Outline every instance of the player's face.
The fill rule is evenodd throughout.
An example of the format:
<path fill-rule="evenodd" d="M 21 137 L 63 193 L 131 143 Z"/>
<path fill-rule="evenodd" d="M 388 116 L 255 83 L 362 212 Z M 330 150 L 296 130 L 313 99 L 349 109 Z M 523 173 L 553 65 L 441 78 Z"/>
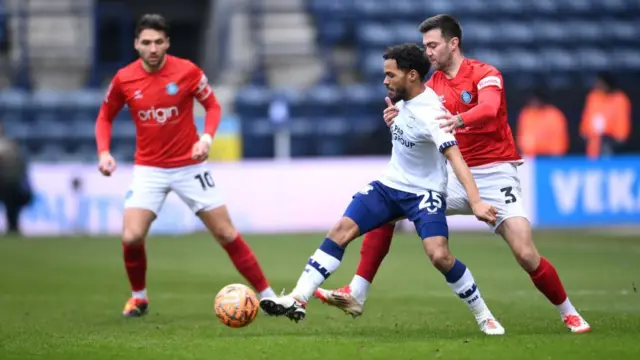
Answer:
<path fill-rule="evenodd" d="M 384 63 L 384 74 L 385 72 L 384 84 L 388 90 L 388 96 L 394 103 L 403 100 L 407 97 L 407 87 L 408 75 L 403 70 L 398 69 L 396 60 L 392 59 L 387 59 Z"/>
<path fill-rule="evenodd" d="M 164 32 L 151 29 L 146 29 L 141 31 L 135 42 L 135 47 L 144 63 L 151 68 L 157 68 L 163 61 L 169 47 L 169 39 Z"/>
<path fill-rule="evenodd" d="M 423 44 L 426 50 L 426 54 L 430 61 L 433 68 L 437 70 L 442 70 L 448 67 L 452 59 L 452 49 L 457 43 L 457 38 L 454 38 L 448 41 L 443 37 L 440 29 L 433 29 L 423 34 Z"/>

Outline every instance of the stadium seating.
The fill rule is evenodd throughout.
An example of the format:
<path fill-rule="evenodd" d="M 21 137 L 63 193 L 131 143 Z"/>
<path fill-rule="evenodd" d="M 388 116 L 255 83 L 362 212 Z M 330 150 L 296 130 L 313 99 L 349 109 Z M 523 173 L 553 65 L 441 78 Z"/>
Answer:
<path fill-rule="evenodd" d="M 7 19 L 5 6 L 4 1 L 6 0 L 0 0 L 0 44 L 3 44 L 6 40 L 7 35 L 6 30 L 6 21 Z"/>
<path fill-rule="evenodd" d="M 72 92 L 37 91 L 33 93 L 29 93 L 23 90 L 9 89 L 0 92 L 0 118 L 4 125 L 7 135 L 20 141 L 24 149 L 31 159 L 52 162 L 79 160 L 95 161 L 94 121 L 104 95 L 103 91 L 94 91 L 87 89 L 82 89 Z M 133 133 L 126 126 L 130 121 L 116 127 L 118 139 L 130 139 Z M 124 159 L 131 159 L 130 155 Z"/>
<path fill-rule="evenodd" d="M 382 50 L 390 44 L 406 42 L 422 43 L 417 25 L 427 17 L 440 13 L 449 13 L 458 17 L 463 25 L 464 50 L 467 56 L 491 63 L 503 72 L 507 86 L 523 96 L 534 86 L 543 86 L 558 90 L 557 102 L 567 104 L 570 119 L 578 119 L 580 108 L 572 108 L 575 97 L 562 98 L 562 89 L 568 89 L 583 94 L 590 85 L 592 75 L 601 70 L 612 70 L 619 74 L 624 74 L 623 81 L 634 86 L 640 78 L 640 27 L 637 20 L 640 15 L 640 2 L 633 0 L 471 0 L 460 2 L 445 0 L 394 0 L 391 7 L 388 0 L 345 0 L 339 1 L 309 0 L 308 10 L 316 20 L 319 43 L 327 50 L 339 44 L 349 46 L 356 50 L 357 58 L 355 66 L 351 71 L 360 73 L 363 83 L 356 86 L 321 85 L 304 92 L 284 94 L 290 105 L 292 123 L 307 122 L 318 143 L 335 142 L 340 136 L 330 137 L 323 135 L 312 125 L 330 123 L 347 131 L 383 131 L 384 125 L 380 120 L 380 112 L 383 107 L 384 89 L 381 84 Z M 246 155 L 252 156 L 266 150 L 254 148 L 258 138 L 269 139 L 273 127 L 265 119 L 274 91 L 256 85 L 249 86 L 237 94 L 236 111 L 243 121 Z M 294 154 L 302 156 L 307 153 L 293 145 Z M 322 147 L 317 147 L 315 155 L 323 155 Z M 308 134 L 296 133 L 294 137 L 313 136 Z M 511 113 L 512 119 L 518 114 L 516 107 Z"/>
<path fill-rule="evenodd" d="M 237 92 L 234 103 L 235 112 L 241 118 L 244 157 L 268 157 L 274 154 L 274 133 L 284 125 L 269 121 L 269 108 L 274 99 L 283 99 L 288 104 L 290 116 L 286 126 L 292 135 L 291 148 L 294 156 L 337 156 L 345 154 L 382 153 L 388 150 L 384 135 L 388 133 L 379 113 L 384 107 L 385 90 L 381 83 L 382 51 L 387 45 L 403 42 L 422 42 L 416 26 L 425 18 L 438 13 L 450 13 L 458 17 L 463 25 L 464 47 L 467 56 L 489 62 L 503 71 L 507 86 L 511 120 L 515 120 L 519 109 L 533 87 L 543 85 L 551 89 L 554 101 L 563 109 L 574 126 L 580 115 L 582 101 L 594 74 L 601 70 L 614 70 L 622 84 L 633 92 L 640 80 L 640 2 L 635 0 L 468 0 L 461 2 L 446 0 L 396 0 L 391 3 L 387 0 L 307 0 L 307 11 L 314 17 L 321 57 L 327 57 L 336 45 L 354 50 L 356 60 L 349 69 L 337 69 L 327 58 L 327 68 L 334 72 L 324 76 L 322 83 L 305 90 L 282 90 L 271 88 L 265 79 L 248 84 Z M 0 90 L 0 118 L 10 136 L 17 138 L 33 160 L 61 161 L 76 160 L 95 161 L 94 122 L 103 94 L 102 90 L 81 89 L 71 92 L 38 91 L 33 93 L 12 89 Z M 131 160 L 134 143 L 134 130 L 127 112 L 123 111 L 118 117 L 119 125 L 114 128 L 114 150 L 120 159 Z M 337 84 L 337 71 L 347 71 L 357 75 L 361 82 L 349 85 Z M 0 30 L 5 19 L 2 15 L 4 1 L 0 0 Z M 358 146 L 360 138 L 373 145 L 366 149 Z"/>

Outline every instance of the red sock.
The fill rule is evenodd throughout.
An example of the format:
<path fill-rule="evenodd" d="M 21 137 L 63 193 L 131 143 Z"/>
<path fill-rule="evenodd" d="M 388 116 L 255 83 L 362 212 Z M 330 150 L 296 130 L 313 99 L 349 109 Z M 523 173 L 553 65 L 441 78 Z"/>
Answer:
<path fill-rule="evenodd" d="M 541 257 L 539 267 L 533 272 L 529 274 L 534 284 L 540 292 L 544 294 L 553 305 L 561 305 L 567 298 L 565 290 L 557 272 L 553 265 L 543 257 Z"/>
<path fill-rule="evenodd" d="M 384 225 L 365 234 L 361 248 L 361 255 L 360 262 L 357 269 L 356 274 L 370 282 L 372 282 L 383 260 L 389 251 L 394 231 L 395 225 L 396 224 L 390 223 Z"/>
<path fill-rule="evenodd" d="M 127 245 L 123 243 L 123 253 L 125 266 L 132 291 L 143 291 L 146 287 L 146 276 L 147 264 L 146 253 L 144 244 Z"/>
<path fill-rule="evenodd" d="M 256 257 L 249 246 L 243 239 L 239 233 L 235 240 L 230 243 L 223 245 L 235 267 L 245 278 L 252 286 L 256 291 L 261 292 L 267 289 L 269 285 Z"/>

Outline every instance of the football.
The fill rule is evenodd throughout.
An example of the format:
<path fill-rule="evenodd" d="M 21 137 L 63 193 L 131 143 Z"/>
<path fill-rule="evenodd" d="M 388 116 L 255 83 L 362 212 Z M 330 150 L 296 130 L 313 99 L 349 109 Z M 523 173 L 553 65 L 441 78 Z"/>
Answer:
<path fill-rule="evenodd" d="M 216 296 L 214 306 L 215 312 L 219 320 L 225 325 L 234 328 L 244 327 L 250 324 L 256 317 L 259 307 L 259 301 L 254 291 L 250 288 L 242 284 L 230 284 L 221 289 Z"/>

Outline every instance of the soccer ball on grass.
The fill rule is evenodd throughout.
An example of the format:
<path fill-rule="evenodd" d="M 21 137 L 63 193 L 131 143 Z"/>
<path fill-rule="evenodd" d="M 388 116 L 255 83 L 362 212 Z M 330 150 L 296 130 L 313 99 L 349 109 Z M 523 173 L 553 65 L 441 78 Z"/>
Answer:
<path fill-rule="evenodd" d="M 219 320 L 227 326 L 234 328 L 244 327 L 250 324 L 256 317 L 259 307 L 259 301 L 254 291 L 248 287 L 242 284 L 230 284 L 221 289 L 216 296 L 214 306 L 215 312 Z"/>

